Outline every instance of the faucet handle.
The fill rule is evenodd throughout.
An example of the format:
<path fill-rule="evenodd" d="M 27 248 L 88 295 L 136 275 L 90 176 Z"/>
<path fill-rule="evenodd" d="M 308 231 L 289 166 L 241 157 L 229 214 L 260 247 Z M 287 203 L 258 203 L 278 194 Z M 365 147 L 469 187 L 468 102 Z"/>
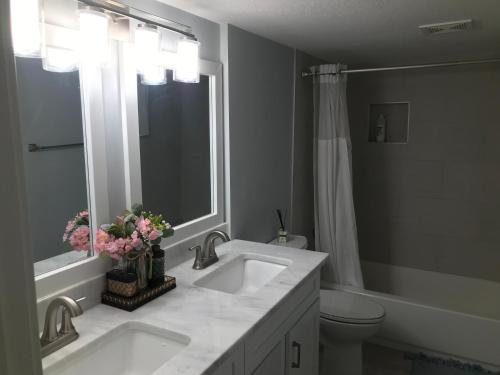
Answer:
<path fill-rule="evenodd" d="M 198 254 L 201 250 L 201 246 L 199 245 L 195 245 L 197 246 L 193 246 L 189 248 L 189 251 L 191 251 L 195 250 L 197 255 L 198 255 Z"/>

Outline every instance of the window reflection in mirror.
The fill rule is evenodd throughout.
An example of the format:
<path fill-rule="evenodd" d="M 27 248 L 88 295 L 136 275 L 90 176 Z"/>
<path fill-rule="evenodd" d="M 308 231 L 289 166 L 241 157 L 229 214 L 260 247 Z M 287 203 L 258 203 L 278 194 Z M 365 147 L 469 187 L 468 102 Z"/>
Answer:
<path fill-rule="evenodd" d="M 201 74 L 199 84 L 180 83 L 172 80 L 172 72 L 167 70 L 167 84 L 155 86 L 141 84 L 140 79 L 137 80 L 138 95 L 142 193 L 144 207 L 162 213 L 172 225 L 177 226 L 212 213 L 211 153 L 210 90 L 210 78 Z"/>
<path fill-rule="evenodd" d="M 35 276 L 51 271 L 84 258 L 90 254 L 89 243 L 85 243 L 85 228 L 79 231 L 64 244 L 63 236 L 69 220 L 80 212 L 87 210 L 87 187 L 79 77 L 79 72 L 56 73 L 43 70 L 41 59 L 17 58 L 16 62 L 24 169 L 25 174 L 29 228 L 27 234 L 30 238 L 35 267 Z M 72 247 L 77 247 L 81 251 L 74 251 Z"/>

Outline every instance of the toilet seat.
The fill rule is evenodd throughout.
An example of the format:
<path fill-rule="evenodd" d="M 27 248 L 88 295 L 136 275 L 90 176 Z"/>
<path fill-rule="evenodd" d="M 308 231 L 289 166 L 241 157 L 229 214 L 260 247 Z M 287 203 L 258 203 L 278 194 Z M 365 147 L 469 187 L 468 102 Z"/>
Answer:
<path fill-rule="evenodd" d="M 335 290 L 322 290 L 320 292 L 320 314 L 321 318 L 344 323 L 357 324 L 377 324 L 384 320 L 385 315 L 385 311 L 383 307 L 365 297 L 351 293 Z"/>

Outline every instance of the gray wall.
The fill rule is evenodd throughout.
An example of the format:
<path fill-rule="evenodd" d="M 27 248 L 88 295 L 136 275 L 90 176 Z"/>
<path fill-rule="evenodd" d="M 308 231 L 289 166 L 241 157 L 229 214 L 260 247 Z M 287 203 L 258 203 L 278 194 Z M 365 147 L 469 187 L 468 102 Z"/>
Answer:
<path fill-rule="evenodd" d="M 272 239 L 277 235 L 278 224 L 275 212 L 275 208 L 290 208 L 291 168 L 291 152 L 293 97 L 293 50 L 289 48 L 229 25 L 228 34 L 229 104 L 230 152 L 231 222 L 233 237 L 237 238 L 264 242 Z"/>
<path fill-rule="evenodd" d="M 353 143 L 354 190 L 358 224 L 361 257 L 366 260 L 493 280 L 500 281 L 500 214 L 500 66 L 482 66 L 356 75 L 349 76 L 348 90 L 351 127 Z M 368 104 L 392 101 L 411 101 L 409 144 L 382 144 L 368 143 Z"/>
<path fill-rule="evenodd" d="M 300 74 L 308 67 L 324 63 L 323 61 L 300 51 L 296 50 L 295 61 L 295 95 L 294 118 L 293 153 L 293 169 L 292 176 L 293 180 L 292 197 L 292 211 L 291 232 L 304 235 L 308 238 L 308 249 L 314 249 L 314 218 L 313 147 L 314 126 L 313 119 L 313 91 L 312 78 L 303 79 Z"/>

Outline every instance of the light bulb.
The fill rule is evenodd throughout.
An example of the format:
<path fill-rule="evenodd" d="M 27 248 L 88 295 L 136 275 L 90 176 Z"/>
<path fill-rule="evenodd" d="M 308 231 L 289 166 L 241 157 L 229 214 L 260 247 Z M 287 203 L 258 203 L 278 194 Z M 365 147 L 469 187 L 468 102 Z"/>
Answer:
<path fill-rule="evenodd" d="M 166 71 L 163 67 L 159 66 L 155 66 L 157 67 L 151 67 L 144 71 L 141 75 L 141 83 L 144 85 L 159 85 L 166 84 L 167 82 Z"/>
<path fill-rule="evenodd" d="M 135 44 L 136 64 L 137 72 L 141 74 L 148 71 L 154 71 L 154 68 L 159 65 L 160 34 L 156 27 L 150 25 L 142 24 L 137 26 L 135 33 Z"/>
<path fill-rule="evenodd" d="M 44 51 L 43 62 L 43 69 L 47 71 L 56 72 L 70 72 L 74 71 L 78 69 L 78 60 L 77 53 L 73 50 L 68 49 L 49 46 L 46 46 Z"/>
<path fill-rule="evenodd" d="M 84 9 L 80 11 L 80 61 L 97 66 L 102 66 L 106 64 L 108 59 L 108 51 L 109 43 L 108 39 L 109 19 L 107 15 L 100 11 L 92 9 Z"/>
<path fill-rule="evenodd" d="M 40 9 L 39 0 L 11 0 L 10 4 L 11 10 L 11 17 L 13 44 L 14 52 L 16 56 L 27 57 L 40 57 L 41 47 Z"/>
<path fill-rule="evenodd" d="M 174 72 L 173 79 L 176 81 L 191 83 L 198 83 L 200 78 L 199 55 L 199 42 L 188 39 L 182 39 L 178 41 L 177 48 L 176 66 Z"/>

